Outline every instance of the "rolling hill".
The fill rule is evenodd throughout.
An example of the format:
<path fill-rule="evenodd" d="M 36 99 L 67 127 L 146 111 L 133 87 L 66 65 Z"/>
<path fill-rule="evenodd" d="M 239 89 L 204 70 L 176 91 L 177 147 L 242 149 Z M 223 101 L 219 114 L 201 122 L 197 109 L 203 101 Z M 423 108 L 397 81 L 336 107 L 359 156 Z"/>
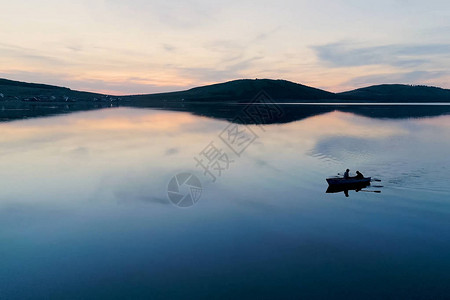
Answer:
<path fill-rule="evenodd" d="M 395 84 L 385 84 L 381 85 L 377 85 L 358 89 L 337 94 L 341 99 L 350 100 L 376 101 L 377 102 L 450 102 L 450 90 L 436 87 L 424 86 L 418 86 Z"/>
<path fill-rule="evenodd" d="M 62 100 L 66 98 L 77 100 L 89 100 L 101 96 L 101 94 L 95 93 L 76 91 L 68 88 L 44 84 L 30 83 L 5 79 L 0 79 L 0 92 L 3 96 L 0 100 L 10 99 L 24 100 L 28 98 L 40 98 L 43 100 L 49 100 L 53 97 L 55 101 L 59 99 Z"/>
<path fill-rule="evenodd" d="M 138 103 L 167 101 L 174 102 L 203 102 L 207 103 L 216 102 L 244 102 L 253 99 L 260 91 L 264 91 L 274 99 L 283 102 L 310 101 L 315 102 L 352 101 L 399 102 L 450 102 L 450 90 L 437 87 L 404 85 L 400 84 L 387 84 L 371 86 L 340 93 L 334 93 L 284 80 L 258 79 L 242 79 L 227 82 L 198 87 L 183 91 L 153 94 L 133 95 L 122 97 L 128 101 Z M 54 101 L 69 98 L 75 101 L 94 101 L 109 98 L 118 99 L 120 98 L 94 93 L 77 91 L 64 87 L 0 79 L 0 101 L 10 99 L 23 100 L 29 98 L 36 97 L 45 101 L 53 99 Z"/>
<path fill-rule="evenodd" d="M 253 80 L 249 79 L 241 79 L 222 83 L 193 88 L 185 91 L 145 95 L 131 96 L 136 100 L 146 101 L 155 100 L 197 102 L 239 102 L 252 100 L 260 91 L 264 91 L 274 99 L 283 101 L 292 102 L 299 100 L 316 100 L 335 99 L 337 95 L 326 91 L 303 85 L 284 80 L 257 79 Z"/>

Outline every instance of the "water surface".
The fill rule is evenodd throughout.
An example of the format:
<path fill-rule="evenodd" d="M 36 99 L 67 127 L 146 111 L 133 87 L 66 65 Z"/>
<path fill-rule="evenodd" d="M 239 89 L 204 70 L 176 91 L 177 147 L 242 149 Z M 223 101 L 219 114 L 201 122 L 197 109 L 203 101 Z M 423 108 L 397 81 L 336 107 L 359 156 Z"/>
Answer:
<path fill-rule="evenodd" d="M 355 298 L 444 298 L 449 294 L 450 240 L 450 157 L 450 114 L 413 118 L 373 118 L 364 109 L 365 115 L 331 109 L 310 114 L 295 121 L 263 126 L 248 126 L 258 136 L 239 157 L 220 138 L 221 133 L 231 122 L 188 113 L 146 109 L 114 108 L 46 118 L 0 123 L 0 298 L 154 298 L 310 298 L 338 297 Z M 172 177 L 181 172 L 190 172 L 201 180 L 203 189 L 200 201 L 189 209 L 176 208 L 167 198 L 167 186 Z M 382 180 L 359 192 L 327 194 L 326 177 L 342 172 L 347 168 Z M 214 183 L 197 167 L 194 158 L 212 142 L 234 160 Z"/>

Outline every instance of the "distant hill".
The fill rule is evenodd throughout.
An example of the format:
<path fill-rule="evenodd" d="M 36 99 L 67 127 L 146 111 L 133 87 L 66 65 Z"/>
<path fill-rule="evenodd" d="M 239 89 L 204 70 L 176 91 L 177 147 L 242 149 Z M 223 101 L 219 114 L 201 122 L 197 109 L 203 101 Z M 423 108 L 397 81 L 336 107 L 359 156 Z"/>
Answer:
<path fill-rule="evenodd" d="M 138 100 L 162 100 L 171 101 L 202 102 L 239 102 L 252 100 L 259 92 L 263 90 L 274 99 L 280 101 L 293 102 L 297 100 L 315 100 L 336 99 L 336 94 L 284 80 L 257 79 L 253 80 L 249 79 L 242 79 L 200 87 L 193 88 L 185 91 L 166 93 L 132 96 Z"/>
<path fill-rule="evenodd" d="M 25 88 L 29 88 L 48 89 L 53 89 L 51 90 L 62 89 L 69 90 L 71 89 L 57 86 L 43 84 L 31 83 L 16 81 L 5 79 L 0 78 L 0 86 L 4 86 Z"/>
<path fill-rule="evenodd" d="M 362 88 L 337 94 L 341 99 L 350 100 L 376 101 L 377 102 L 450 102 L 450 90 L 436 87 L 404 85 L 398 84 L 382 84 L 384 85 L 379 85 Z"/>
<path fill-rule="evenodd" d="M 29 83 L 9 80 L 0 78 L 0 101 L 11 100 L 19 100 L 24 101 L 35 98 L 37 102 L 61 101 L 68 98 L 74 101 L 106 101 L 123 99 L 127 106 L 145 106 L 149 104 L 162 102 L 238 103 L 252 100 L 260 91 L 264 91 L 275 100 L 281 102 L 353 102 L 357 101 L 384 102 L 450 102 L 450 90 L 436 87 L 393 84 L 386 84 L 367 87 L 336 94 L 323 90 L 284 80 L 258 79 L 243 79 L 193 88 L 185 91 L 140 95 L 132 95 L 124 97 L 116 97 L 93 93 L 76 91 L 69 88 L 43 84 Z"/>
<path fill-rule="evenodd" d="M 13 120 L 75 112 L 114 106 L 118 106 L 119 101 L 115 98 L 99 94 L 85 92 L 75 91 L 68 88 L 42 84 L 29 83 L 9 80 L 0 78 L 0 122 Z"/>
<path fill-rule="evenodd" d="M 99 96 L 100 98 L 101 94 L 77 91 L 68 88 L 44 84 L 30 83 L 18 81 L 14 81 L 0 78 L 0 93 L 4 96 L 0 98 L 18 98 L 21 100 L 28 98 L 38 97 L 45 98 L 54 97 L 58 98 L 67 97 L 83 101 L 87 101 L 92 99 Z"/>

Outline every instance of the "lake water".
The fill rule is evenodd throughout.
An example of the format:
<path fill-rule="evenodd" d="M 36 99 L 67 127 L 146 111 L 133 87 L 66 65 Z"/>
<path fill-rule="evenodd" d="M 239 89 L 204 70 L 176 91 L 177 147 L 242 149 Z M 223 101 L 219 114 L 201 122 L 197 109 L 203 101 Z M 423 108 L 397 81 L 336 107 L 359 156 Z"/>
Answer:
<path fill-rule="evenodd" d="M 252 125 L 246 127 L 248 139 L 242 139 L 234 153 L 228 135 L 235 125 L 224 119 L 211 118 L 197 114 L 156 109 L 113 108 L 67 115 L 0 123 L 0 299 L 48 298 L 53 299 L 156 299 L 171 298 L 200 299 L 223 298 L 293 299 L 330 298 L 378 299 L 382 298 L 443 299 L 450 295 L 450 114 L 440 113 L 418 117 L 381 117 L 369 107 L 360 114 L 336 108 L 310 112 L 298 119 L 266 126 Z M 200 181 L 193 207 L 180 208 L 169 200 L 168 191 L 172 177 L 182 173 L 194 175 Z M 379 180 L 361 191 L 327 193 L 326 178 L 344 172 L 347 167 Z M 194 158 L 207 160 L 205 154 L 212 154 L 213 147 L 220 151 L 223 170 L 209 169 L 211 174 L 204 171 Z M 183 195 L 192 191 L 183 186 L 179 193 Z M 395 106 L 393 114 L 404 108 Z"/>

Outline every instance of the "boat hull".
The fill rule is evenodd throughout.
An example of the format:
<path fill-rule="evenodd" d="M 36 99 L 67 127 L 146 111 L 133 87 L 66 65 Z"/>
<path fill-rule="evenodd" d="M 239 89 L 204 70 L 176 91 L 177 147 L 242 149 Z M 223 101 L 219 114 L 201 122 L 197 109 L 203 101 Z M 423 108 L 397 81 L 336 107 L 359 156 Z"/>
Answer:
<path fill-rule="evenodd" d="M 346 179 L 344 178 L 328 178 L 326 179 L 327 183 L 331 186 L 339 186 L 365 184 L 370 184 L 371 178 L 372 177 L 369 177 L 361 179 L 351 178 Z"/>

